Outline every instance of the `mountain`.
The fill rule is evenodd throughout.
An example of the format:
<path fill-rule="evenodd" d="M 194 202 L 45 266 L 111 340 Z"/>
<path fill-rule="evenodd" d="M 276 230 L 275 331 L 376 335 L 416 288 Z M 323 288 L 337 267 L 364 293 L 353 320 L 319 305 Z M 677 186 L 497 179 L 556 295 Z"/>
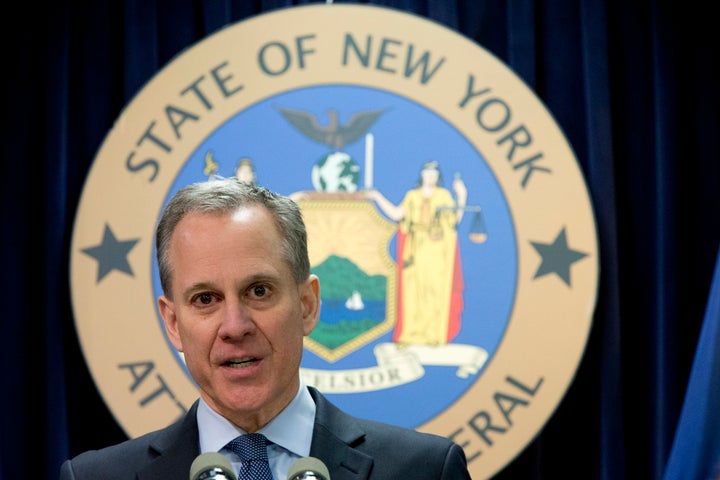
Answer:
<path fill-rule="evenodd" d="M 327 300 L 345 300 L 355 291 L 360 292 L 364 300 L 385 300 L 387 291 L 387 277 L 383 275 L 369 275 L 348 258 L 332 255 L 320 264 L 312 267 L 311 272 L 319 276 L 321 283 L 321 298 Z"/>

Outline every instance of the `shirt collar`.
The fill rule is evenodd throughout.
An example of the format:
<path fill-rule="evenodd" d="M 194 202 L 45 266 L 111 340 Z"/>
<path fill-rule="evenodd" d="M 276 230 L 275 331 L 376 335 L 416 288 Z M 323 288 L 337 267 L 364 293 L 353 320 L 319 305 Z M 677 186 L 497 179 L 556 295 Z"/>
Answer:
<path fill-rule="evenodd" d="M 316 406 L 301 376 L 299 389 L 296 395 L 289 405 L 284 409 L 269 423 L 258 431 L 263 434 L 273 443 L 299 457 L 305 457 L 309 455 L 314 423 Z M 200 448 L 201 453 L 210 452 L 219 452 L 226 444 L 239 435 L 247 433 L 213 410 L 204 400 L 200 397 L 197 414 Z"/>

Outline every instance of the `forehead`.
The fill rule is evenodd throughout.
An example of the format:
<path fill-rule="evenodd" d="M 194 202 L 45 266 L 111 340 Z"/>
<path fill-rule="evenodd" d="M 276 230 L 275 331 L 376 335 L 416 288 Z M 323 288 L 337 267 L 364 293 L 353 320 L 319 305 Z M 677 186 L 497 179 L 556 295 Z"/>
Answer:
<path fill-rule="evenodd" d="M 272 215 L 264 206 L 256 204 L 247 204 L 230 211 L 218 212 L 190 212 L 179 222 L 173 235 L 173 243 L 198 246 L 205 244 L 209 246 L 221 244 L 223 239 L 227 239 L 234 243 L 248 243 L 273 241 L 279 237 L 279 233 Z"/>
<path fill-rule="evenodd" d="M 174 233 L 169 250 L 169 254 L 173 266 L 175 280 L 184 284 L 189 283 L 207 282 L 222 277 L 262 273 L 267 274 L 287 271 L 283 257 L 279 252 L 283 251 L 283 239 L 270 214 L 263 206 L 246 206 L 230 212 L 220 213 L 190 213 L 179 223 Z"/>

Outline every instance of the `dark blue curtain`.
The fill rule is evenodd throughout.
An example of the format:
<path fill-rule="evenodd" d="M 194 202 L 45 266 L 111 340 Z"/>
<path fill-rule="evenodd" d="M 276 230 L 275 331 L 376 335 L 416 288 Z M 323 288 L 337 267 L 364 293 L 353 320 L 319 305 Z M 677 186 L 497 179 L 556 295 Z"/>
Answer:
<path fill-rule="evenodd" d="M 701 330 L 720 239 L 720 99 L 716 17 L 698 4 L 674 1 L 528 0 L 385 0 L 368 3 L 387 5 L 433 19 L 476 41 L 506 63 L 537 93 L 565 132 L 583 170 L 594 202 L 600 242 L 601 274 L 597 310 L 585 355 L 569 391 L 543 430 L 496 478 L 661 479 L 671 450 Z M 102 400 L 86 367 L 74 329 L 69 287 L 69 244 L 75 212 L 85 178 L 101 143 L 130 98 L 177 53 L 228 24 L 272 9 L 309 2 L 273 0 L 129 0 L 105 2 L 26 1 L 5 10 L 3 38 L 2 221 L 2 291 L 6 293 L 2 317 L 2 436 L 0 440 L 0 478 L 56 478 L 61 460 L 85 450 L 118 442 L 126 438 Z"/>

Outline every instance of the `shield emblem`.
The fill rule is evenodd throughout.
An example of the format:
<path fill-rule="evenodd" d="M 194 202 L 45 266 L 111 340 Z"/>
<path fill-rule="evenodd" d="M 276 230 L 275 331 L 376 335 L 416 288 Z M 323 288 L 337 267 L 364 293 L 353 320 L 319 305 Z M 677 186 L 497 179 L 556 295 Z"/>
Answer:
<path fill-rule="evenodd" d="M 320 294 L 322 303 L 319 323 L 310 336 L 305 338 L 305 347 L 326 361 L 332 363 L 361 348 L 391 330 L 395 324 L 396 292 L 395 263 L 388 251 L 388 245 L 396 229 L 394 224 L 380 215 L 372 203 L 364 199 L 363 193 L 332 192 L 302 192 L 298 201 L 303 213 L 308 233 L 308 246 L 312 272 L 321 278 Z"/>

